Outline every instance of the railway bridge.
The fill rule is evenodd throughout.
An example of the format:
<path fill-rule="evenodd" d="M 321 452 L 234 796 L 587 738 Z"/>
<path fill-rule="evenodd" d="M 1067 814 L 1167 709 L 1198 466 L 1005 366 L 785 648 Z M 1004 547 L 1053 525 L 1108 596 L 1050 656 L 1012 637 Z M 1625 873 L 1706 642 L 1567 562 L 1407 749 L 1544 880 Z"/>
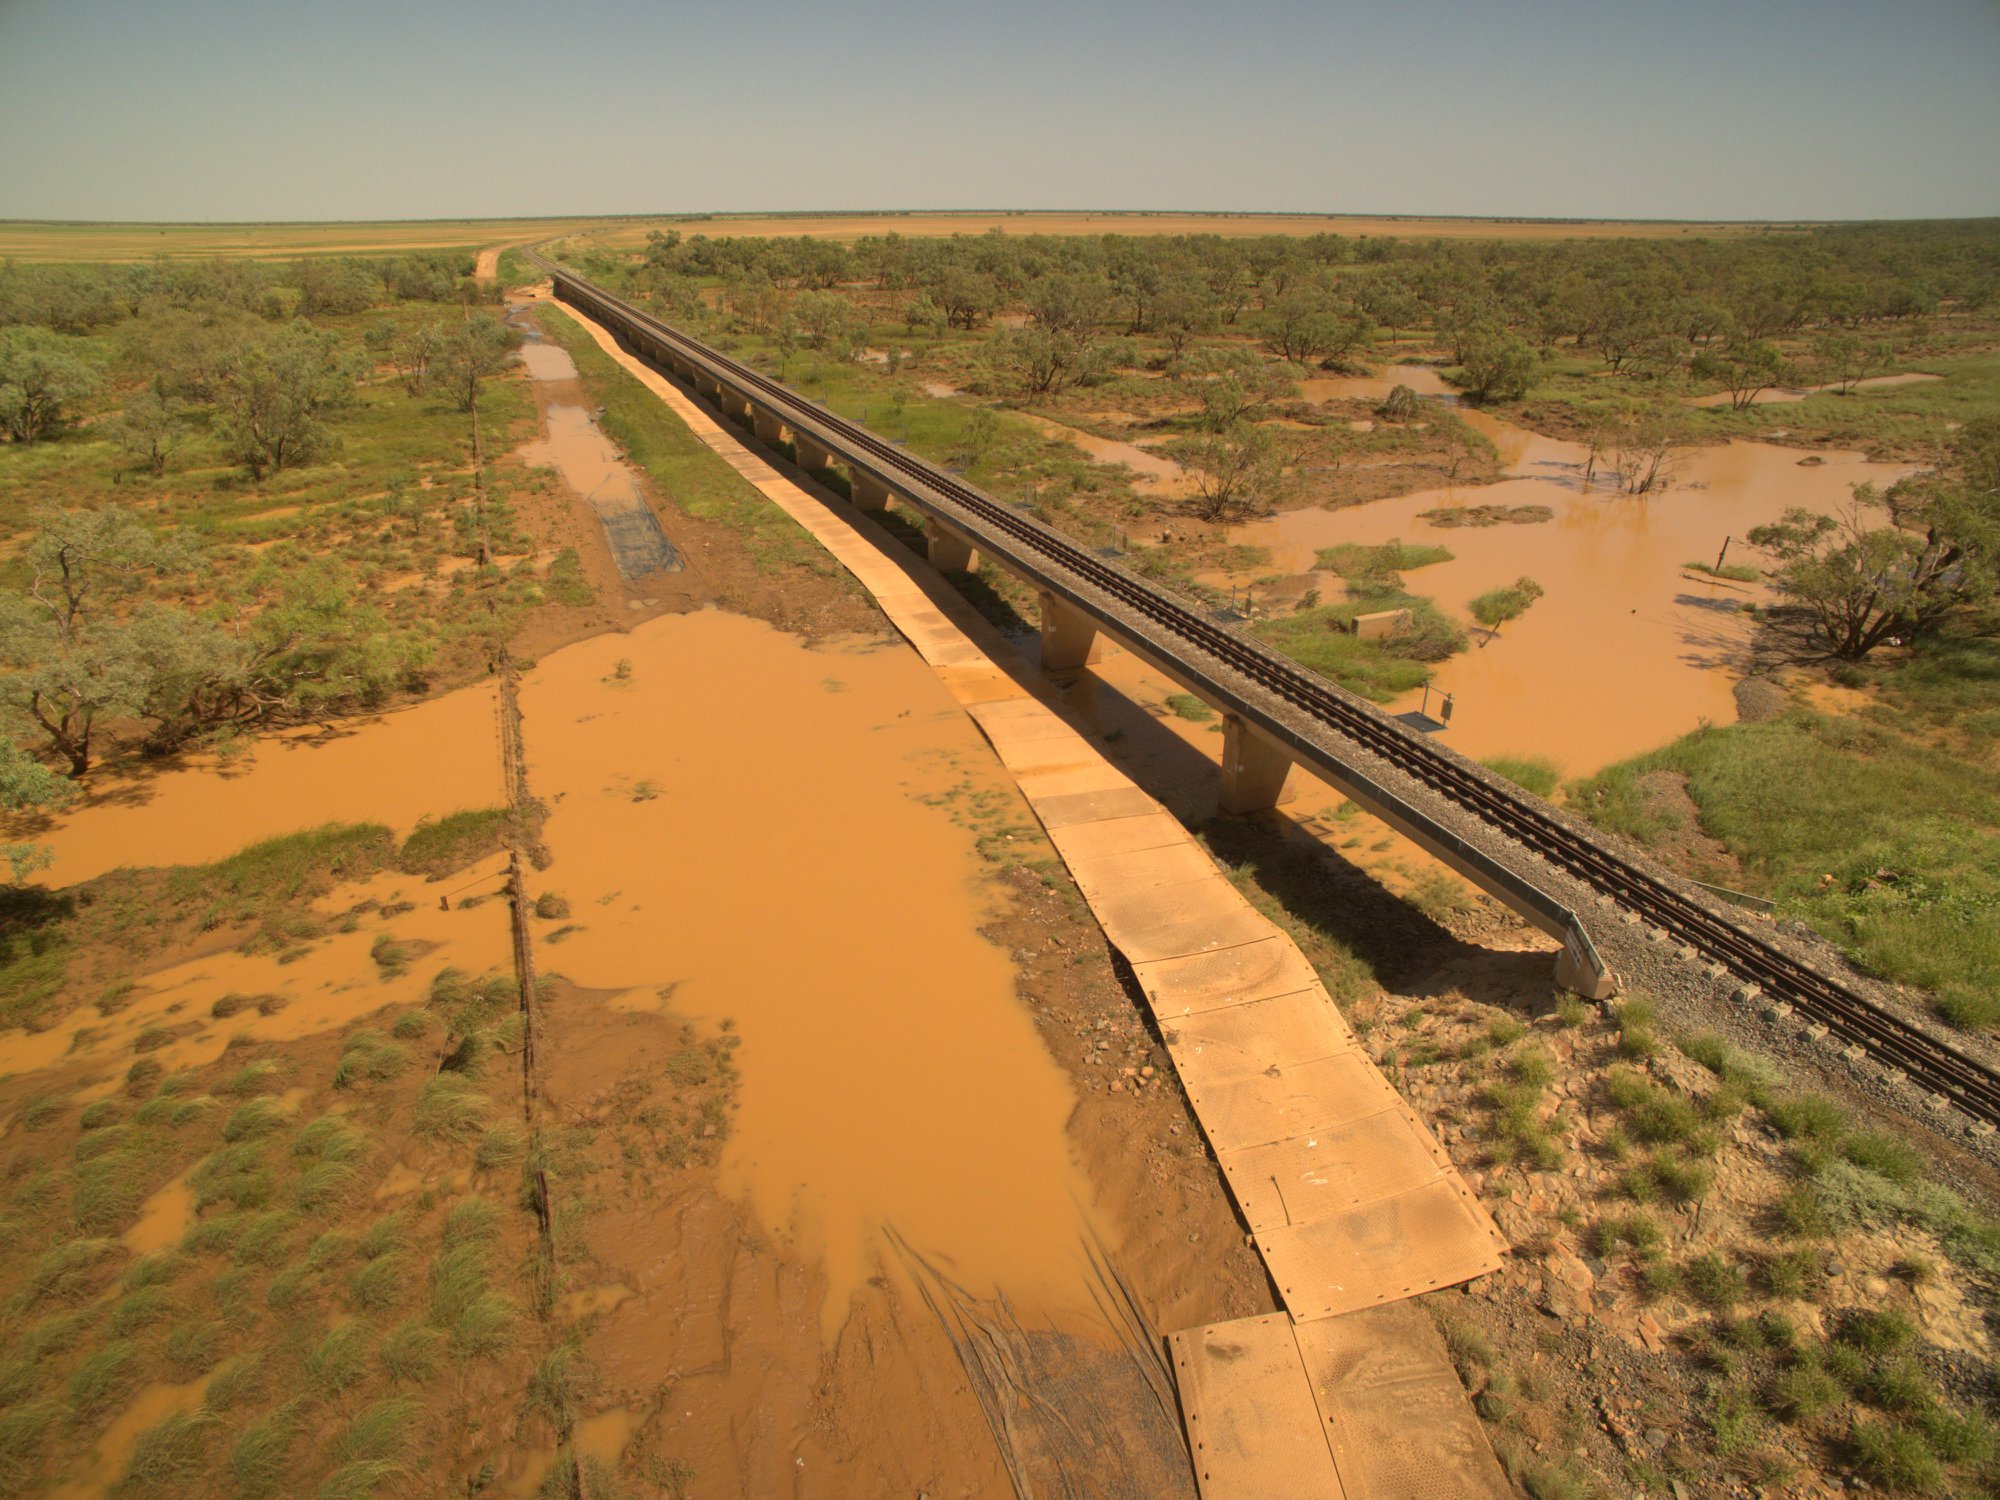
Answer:
<path fill-rule="evenodd" d="M 1109 640 L 1130 651 L 1221 713 L 1224 725 L 1220 803 L 1227 813 L 1248 813 L 1278 805 L 1292 766 L 1305 768 L 1560 942 L 1556 981 L 1588 998 L 1605 999 L 1618 987 L 1580 912 L 1559 898 L 1547 877 L 1552 872 L 1595 892 L 1593 921 L 1636 916 L 1736 977 L 1739 997 L 1769 996 L 1771 1003 L 1806 1013 L 1816 1033 L 1967 1112 L 1984 1127 L 2000 1120 L 2000 1078 L 1954 1045 L 1886 1011 L 1845 982 L 1813 967 L 1562 812 L 1259 642 L 1226 617 L 1204 610 L 1037 519 L 642 311 L 535 250 L 527 257 L 551 276 L 554 294 L 609 330 L 627 351 L 688 384 L 769 444 L 789 441 L 798 467 L 810 471 L 844 470 L 852 503 L 865 512 L 903 506 L 922 518 L 931 562 L 945 572 L 970 570 L 981 556 L 1021 579 L 1040 598 L 1041 662 L 1051 671 L 1088 668 Z"/>
<path fill-rule="evenodd" d="M 852 503 L 865 512 L 905 506 L 924 520 L 929 561 L 943 573 L 970 571 L 982 556 L 1016 576 L 1039 596 L 1042 666 L 1057 671 L 1088 667 L 1112 641 L 1150 664 L 1222 714 L 1221 808 L 1240 815 L 1279 805 L 1291 767 L 1298 763 L 1562 943 L 1557 981 L 1594 999 L 1612 994 L 1615 982 L 1576 914 L 1542 887 L 1455 832 L 1395 781 L 1400 760 L 1447 755 L 1376 707 L 1296 665 L 1238 630 L 1025 513 L 614 297 L 568 269 L 535 254 L 552 276 L 555 294 L 610 329 L 625 349 L 686 383 L 769 445 L 790 442 L 797 467 L 812 473 L 844 468 Z M 1461 757 L 1449 758 L 1494 790 L 1507 784 Z"/>

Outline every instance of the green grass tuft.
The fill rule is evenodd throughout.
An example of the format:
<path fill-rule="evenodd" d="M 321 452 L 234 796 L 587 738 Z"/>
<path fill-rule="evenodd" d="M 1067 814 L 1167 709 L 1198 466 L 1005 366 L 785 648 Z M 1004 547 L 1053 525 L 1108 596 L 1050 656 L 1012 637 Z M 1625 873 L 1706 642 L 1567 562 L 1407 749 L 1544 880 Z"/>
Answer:
<path fill-rule="evenodd" d="M 263 1415 L 247 1425 L 231 1451 L 229 1466 L 238 1500 L 264 1500 L 281 1492 L 291 1475 L 291 1450 L 299 1435 L 299 1403 L 294 1401 Z"/>
<path fill-rule="evenodd" d="M 491 1101 L 467 1079 L 459 1073 L 445 1072 L 427 1080 L 418 1097 L 413 1129 L 419 1137 L 431 1140 L 466 1140 L 480 1133 L 486 1123 Z"/>
<path fill-rule="evenodd" d="M 256 1098 L 240 1106 L 229 1114 L 223 1129 L 223 1139 L 231 1143 L 267 1135 L 285 1121 L 286 1113 L 282 1106 L 267 1098 Z"/>
<path fill-rule="evenodd" d="M 216 1419 L 203 1411 L 170 1414 L 139 1434 L 117 1491 L 122 1495 L 148 1496 L 179 1493 L 203 1473 L 209 1444 L 216 1431 Z"/>
<path fill-rule="evenodd" d="M 399 1384 L 426 1385 L 434 1379 L 447 1347 L 447 1335 L 441 1330 L 413 1320 L 398 1325 L 384 1341 L 380 1353 L 380 1363 L 386 1375 Z"/>
<path fill-rule="evenodd" d="M 124 1397 L 139 1384 L 142 1368 L 139 1346 L 131 1340 L 118 1339 L 88 1351 L 72 1373 L 69 1382 L 69 1397 L 72 1414 L 77 1421 L 85 1421 L 101 1415 L 121 1403 Z"/>
<path fill-rule="evenodd" d="M 1551 758 L 1531 756 L 1495 756 L 1481 762 L 1489 769 L 1536 796 L 1546 799 L 1553 797 L 1562 780 L 1562 767 Z"/>
<path fill-rule="evenodd" d="M 483 858 L 498 852 L 503 846 L 512 815 L 505 807 L 456 811 L 441 818 L 420 822 L 403 844 L 396 860 L 401 868 L 409 872 L 441 876 L 458 871 Z"/>
<path fill-rule="evenodd" d="M 1923 1495 L 1942 1492 L 1944 1470 L 1919 1431 L 1887 1423 L 1857 1419 L 1849 1431 L 1855 1468 L 1873 1485 L 1893 1493 Z"/>
<path fill-rule="evenodd" d="M 371 1329 L 365 1321 L 358 1319 L 328 1331 L 311 1349 L 304 1360 L 303 1371 L 310 1388 L 321 1395 L 330 1396 L 350 1390 L 364 1381 L 368 1374 Z"/>
<path fill-rule="evenodd" d="M 353 1034 L 345 1043 L 332 1080 L 334 1087 L 342 1089 L 353 1088 L 363 1083 L 384 1081 L 399 1074 L 408 1064 L 408 1050 L 373 1030 L 364 1029 Z"/>

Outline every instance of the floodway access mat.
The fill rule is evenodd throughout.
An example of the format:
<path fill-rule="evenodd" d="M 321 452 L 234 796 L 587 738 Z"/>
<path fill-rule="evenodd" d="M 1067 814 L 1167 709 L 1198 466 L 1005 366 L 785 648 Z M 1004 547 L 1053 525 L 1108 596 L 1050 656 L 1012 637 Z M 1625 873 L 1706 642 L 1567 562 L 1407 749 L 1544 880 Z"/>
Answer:
<path fill-rule="evenodd" d="M 1191 1103 L 1288 1311 L 1171 1336 L 1190 1445 L 1205 1500 L 1278 1500 L 1305 1495 L 1374 1500 L 1480 1499 L 1510 1494 L 1428 1315 L 1400 1300 L 1495 1271 L 1507 1245 L 1437 1142 L 1370 1061 L 1295 943 L 1248 902 L 1179 823 L 1024 683 L 1032 676 L 1000 665 L 1013 651 L 942 579 L 916 577 L 900 544 L 776 471 L 675 385 L 620 350 L 606 331 L 572 311 L 603 349 L 669 404 L 703 439 L 850 569 L 982 729 L 1047 831 L 1110 940 L 1133 966 Z"/>
<path fill-rule="evenodd" d="M 1500 1470 L 1427 1313 L 1404 1303 L 1302 1324 L 1278 1313 L 1171 1334 L 1169 1344 L 1200 1491 L 1207 1500 L 1503 1500 L 1514 1493 Z"/>

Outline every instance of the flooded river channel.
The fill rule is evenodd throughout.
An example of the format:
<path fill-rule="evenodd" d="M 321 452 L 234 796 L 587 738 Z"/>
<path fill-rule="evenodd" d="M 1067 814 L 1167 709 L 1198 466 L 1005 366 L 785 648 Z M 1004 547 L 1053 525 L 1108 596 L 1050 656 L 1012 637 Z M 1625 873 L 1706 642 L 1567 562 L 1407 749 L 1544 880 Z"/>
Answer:
<path fill-rule="evenodd" d="M 575 930 L 544 937 L 539 963 L 584 987 L 623 992 L 618 1004 L 657 1008 L 664 988 L 676 1013 L 742 1036 L 740 1104 L 722 1158 L 725 1188 L 749 1199 L 774 1235 L 826 1269 L 825 1332 L 839 1328 L 851 1294 L 887 1263 L 889 1227 L 980 1295 L 1003 1288 L 1018 1306 L 1057 1310 L 1087 1306 L 1078 1236 L 1091 1220 L 1090 1189 L 1064 1134 L 1074 1095 L 1016 996 L 1011 959 L 979 933 L 997 912 L 976 839 L 1016 812 L 1018 796 L 932 673 L 907 650 L 865 642 L 815 649 L 754 620 L 710 612 L 654 619 L 631 633 L 578 644 L 541 662 L 522 688 L 531 788 L 552 809 L 543 834 L 555 862 L 542 878 L 570 902 Z"/>

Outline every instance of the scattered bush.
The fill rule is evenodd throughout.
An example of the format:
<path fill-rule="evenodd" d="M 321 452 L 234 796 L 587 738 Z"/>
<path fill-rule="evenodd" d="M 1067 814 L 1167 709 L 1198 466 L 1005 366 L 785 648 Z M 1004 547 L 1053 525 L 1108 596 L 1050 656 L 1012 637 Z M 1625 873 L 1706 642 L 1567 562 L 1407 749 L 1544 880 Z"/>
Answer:
<path fill-rule="evenodd" d="M 1766 1110 L 1782 1136 L 1789 1140 L 1803 1140 L 1836 1143 L 1848 1132 L 1849 1117 L 1842 1107 L 1824 1096 L 1808 1094 L 1791 1094 L 1771 1101 Z"/>
<path fill-rule="evenodd" d="M 491 1170 L 516 1165 L 525 1159 L 528 1143 L 526 1129 L 516 1121 L 504 1120 L 488 1126 L 482 1134 L 475 1155 L 475 1166 L 482 1170 Z"/>
<path fill-rule="evenodd" d="M 405 1252 L 392 1250 L 363 1263 L 349 1278 L 349 1286 L 355 1305 L 365 1311 L 378 1312 L 386 1310 L 405 1300 L 414 1288 L 416 1278 L 410 1256 Z"/>
<path fill-rule="evenodd" d="M 51 1247 L 33 1263 L 15 1305 L 29 1309 L 47 1302 L 78 1302 L 98 1292 L 115 1274 L 124 1249 L 115 1241 L 95 1238 L 74 1240 Z"/>
<path fill-rule="evenodd" d="M 245 1103 L 232 1112 L 224 1124 L 223 1139 L 232 1143 L 265 1135 L 282 1123 L 286 1116 L 282 1107 L 270 1099 L 258 1098 Z"/>
<path fill-rule="evenodd" d="M 325 1162 L 352 1162 L 367 1152 L 368 1142 L 365 1133 L 341 1116 L 329 1114 L 318 1117 L 303 1128 L 293 1140 L 293 1155 L 302 1161 Z"/>
<path fill-rule="evenodd" d="M 70 1407 L 76 1420 L 86 1421 L 101 1415 L 120 1403 L 129 1391 L 139 1383 L 140 1367 L 138 1346 L 130 1340 L 118 1339 L 86 1353 L 71 1375 L 69 1386 Z"/>
<path fill-rule="evenodd" d="M 446 1335 L 440 1330 L 415 1321 L 401 1323 L 385 1340 L 380 1353 L 380 1362 L 385 1373 L 393 1382 L 410 1384 L 427 1384 L 434 1379 L 447 1342 Z"/>
<path fill-rule="evenodd" d="M 399 1015 L 391 1027 L 391 1037 L 400 1041 L 414 1040 L 427 1034 L 437 1023 L 426 1011 L 412 1010 Z"/>
<path fill-rule="evenodd" d="M 230 1469 L 237 1495 L 243 1500 L 262 1500 L 278 1493 L 290 1475 L 290 1451 L 298 1435 L 299 1402 L 291 1402 L 253 1421 L 244 1431 L 231 1452 Z"/>

